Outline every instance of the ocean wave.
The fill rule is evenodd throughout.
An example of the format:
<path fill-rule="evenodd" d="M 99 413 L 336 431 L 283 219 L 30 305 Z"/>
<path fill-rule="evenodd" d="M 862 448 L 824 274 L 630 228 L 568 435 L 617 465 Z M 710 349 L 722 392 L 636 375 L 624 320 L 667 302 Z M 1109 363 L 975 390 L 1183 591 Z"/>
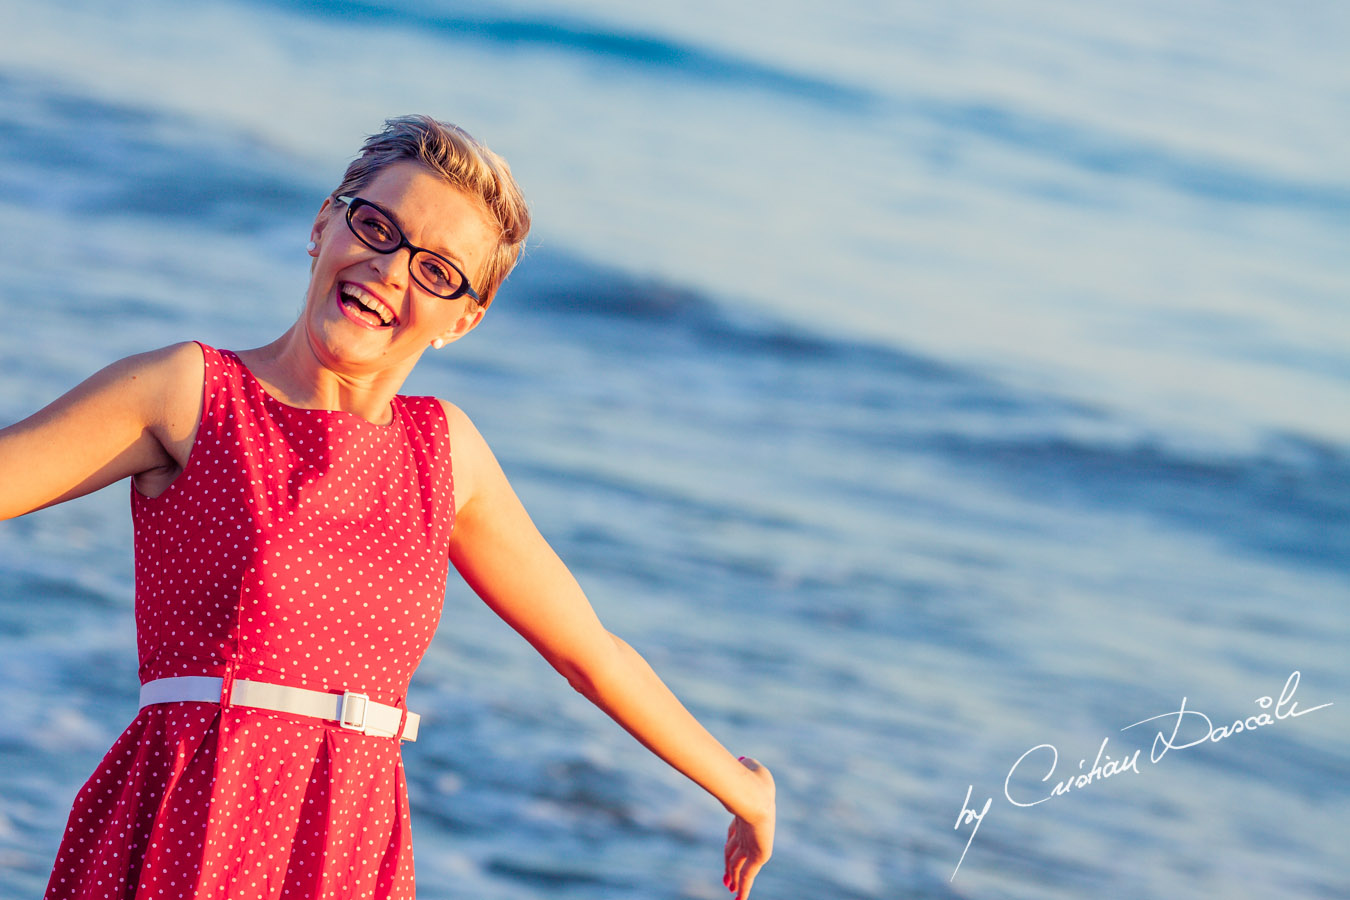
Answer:
<path fill-rule="evenodd" d="M 918 97 L 899 102 L 898 106 L 949 131 L 990 141 L 1049 159 L 1094 175 L 1134 179 L 1207 200 L 1257 206 L 1291 207 L 1336 217 L 1350 216 L 1350 185 L 1283 176 L 1210 155 L 1185 153 L 1158 143 L 989 101 L 939 101 Z"/>
<path fill-rule="evenodd" d="M 510 47 L 534 47 L 613 60 L 630 67 L 705 81 L 763 90 L 833 106 L 862 107 L 876 100 L 867 90 L 702 47 L 665 36 L 617 28 L 576 17 L 477 15 L 439 10 L 435 12 L 404 3 L 350 2 L 343 0 L 257 0 L 266 6 L 343 22 L 412 29 L 419 32 L 439 34 L 455 40 L 468 40 Z"/>
<path fill-rule="evenodd" d="M 1350 454 L 1343 448 L 1288 433 L 1269 433 L 1262 451 L 1244 456 L 1191 452 L 1148 437 L 1117 443 L 1076 439 L 1064 434 L 1034 434 L 1017 437 L 949 432 L 928 434 L 915 442 L 927 452 L 967 465 L 1021 492 L 1058 505 L 1085 505 L 1143 512 L 1174 525 L 1209 534 L 1242 550 L 1262 552 L 1345 573 L 1350 571 Z"/>
<path fill-rule="evenodd" d="M 1136 180 L 1209 201 L 1247 205 L 1295 208 L 1338 218 L 1350 217 L 1350 185 L 1281 174 L 1247 163 L 1210 154 L 1184 151 L 1161 142 L 1055 117 L 990 98 L 942 98 L 917 92 L 899 93 L 775 65 L 665 35 L 615 27 L 603 21 L 577 17 L 484 15 L 391 2 L 340 2 L 336 0 L 250 0 L 267 7 L 329 20 L 437 34 L 444 38 L 608 60 L 625 68 L 769 93 L 782 98 L 807 102 L 832 112 L 861 116 L 885 130 L 917 121 L 957 139 L 975 139 L 993 142 L 1092 175 Z"/>
<path fill-rule="evenodd" d="M 715 298 L 695 288 L 630 273 L 550 248 L 529 251 L 502 290 L 503 308 L 509 316 L 519 309 L 530 313 L 645 323 L 669 337 L 674 331 L 692 339 L 701 349 L 750 356 L 767 356 L 787 359 L 848 360 L 853 366 L 876 370 L 883 374 L 906 374 L 917 378 L 965 380 L 965 373 L 934 358 L 897 348 L 809 332 L 802 327 L 726 298 Z"/>
<path fill-rule="evenodd" d="M 0 193 L 8 200 L 42 209 L 102 216 L 141 216 L 168 220 L 194 219 L 206 227 L 232 232 L 247 230 L 262 216 L 293 216 L 315 204 L 316 189 L 306 181 L 301 163 L 264 145 L 261 141 L 188 117 L 86 97 L 52 85 L 0 71 Z"/>
<path fill-rule="evenodd" d="M 796 414 L 778 429 L 764 423 L 763 439 L 790 440 L 808 429 L 822 445 L 836 443 L 865 447 L 867 455 L 894 460 L 915 455 L 936 459 L 1019 494 L 1050 504 L 1144 513 L 1185 529 L 1211 534 L 1242 549 L 1292 558 L 1327 570 L 1350 570 L 1350 449 L 1290 432 L 1268 431 L 1256 451 L 1189 445 L 1173 435 L 1154 433 L 1109 409 L 1016 387 L 967 368 L 898 348 L 816 333 L 767 317 L 750 314 L 691 290 L 543 252 L 503 294 L 503 316 L 589 318 L 587 327 L 568 329 L 601 348 L 621 346 L 623 357 L 688 373 L 701 364 L 735 371 L 738 388 L 759 391 L 763 401 Z M 881 485 L 857 486 L 859 504 L 912 503 L 914 498 L 893 496 Z M 717 415 L 717 397 L 708 397 L 709 415 Z"/>
<path fill-rule="evenodd" d="M 1346 521 L 1350 465 L 1344 448 L 1287 434 L 1269 433 L 1266 451 L 1243 456 L 1196 452 L 1117 418 L 1112 411 L 1011 387 L 973 370 L 906 349 L 816 332 L 690 288 L 609 268 L 547 247 L 529 252 L 493 310 L 498 318 L 581 316 L 592 324 L 574 331 L 575 340 L 622 347 L 624 356 L 662 367 L 675 357 L 711 368 L 709 383 L 733 378 L 752 394 L 807 413 L 792 429 L 810 428 L 823 440 L 864 445 L 875 454 L 919 453 L 955 463 L 1033 495 L 1141 511 L 1222 535 L 1243 545 L 1344 571 L 1350 556 L 1350 535 L 1335 523 Z M 319 188 L 293 160 L 241 135 L 214 132 L 195 121 L 98 101 L 0 73 L 0 187 L 9 201 L 91 215 L 136 215 L 158 220 L 191 219 L 202 227 L 227 232 L 255 228 L 257 218 L 305 218 Z"/>

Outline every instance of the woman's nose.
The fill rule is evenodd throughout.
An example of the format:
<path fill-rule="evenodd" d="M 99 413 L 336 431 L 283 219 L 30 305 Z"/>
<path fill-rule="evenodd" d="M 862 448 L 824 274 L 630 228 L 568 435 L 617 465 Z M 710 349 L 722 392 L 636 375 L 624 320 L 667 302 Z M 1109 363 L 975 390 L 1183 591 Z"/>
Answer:
<path fill-rule="evenodd" d="M 405 287 L 409 271 L 410 257 L 407 248 L 400 248 L 391 253 L 385 254 L 375 253 L 370 260 L 371 268 L 377 273 L 381 281 L 394 287 L 401 289 Z"/>

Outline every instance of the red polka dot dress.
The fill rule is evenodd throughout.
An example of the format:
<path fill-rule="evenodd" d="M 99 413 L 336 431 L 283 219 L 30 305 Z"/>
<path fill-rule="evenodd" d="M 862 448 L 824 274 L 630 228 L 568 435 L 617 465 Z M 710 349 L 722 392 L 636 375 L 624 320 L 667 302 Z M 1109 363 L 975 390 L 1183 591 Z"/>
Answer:
<path fill-rule="evenodd" d="M 447 426 L 439 402 L 429 397 L 396 397 L 390 425 L 375 425 L 352 413 L 291 408 L 267 394 L 234 354 L 206 347 L 202 420 L 185 470 L 161 496 L 149 499 L 132 490 L 136 569 L 136 618 L 141 681 L 188 675 L 254 680 L 326 692 L 363 691 L 374 701 L 402 708 L 412 673 L 434 635 L 444 596 L 454 509 Z M 219 703 L 173 702 L 143 707 L 77 795 L 45 897 L 122 900 L 324 898 L 413 898 L 414 885 L 408 801 L 398 738 L 361 734 L 312 717 Z"/>

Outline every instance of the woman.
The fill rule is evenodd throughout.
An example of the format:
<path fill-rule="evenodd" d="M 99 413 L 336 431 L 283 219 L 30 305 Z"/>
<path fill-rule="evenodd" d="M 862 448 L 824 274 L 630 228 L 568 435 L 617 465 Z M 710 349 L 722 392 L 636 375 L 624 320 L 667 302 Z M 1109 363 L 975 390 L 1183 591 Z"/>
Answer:
<path fill-rule="evenodd" d="M 143 707 L 77 797 L 48 887 L 47 898 L 413 897 L 412 857 L 400 744 L 415 737 L 419 718 L 405 707 L 406 684 L 437 626 L 449 561 L 487 604 L 537 649 L 570 683 L 652 751 L 718 798 L 734 817 L 727 836 L 723 883 L 743 899 L 772 851 L 775 785 L 763 765 L 731 756 L 682 706 L 635 651 L 603 628 L 575 580 L 535 528 L 482 437 L 462 411 L 444 400 L 397 395 L 422 352 L 457 341 L 475 328 L 516 259 L 529 227 L 528 212 L 505 163 L 461 130 L 420 116 L 386 122 L 321 206 L 310 233 L 311 279 L 299 320 L 272 344 L 234 354 L 191 342 L 132 357 L 108 367 L 30 418 L 0 431 L 0 470 L 25 473 L 0 487 L 0 517 L 13 517 L 131 477 L 136 557 L 136 611 Z"/>

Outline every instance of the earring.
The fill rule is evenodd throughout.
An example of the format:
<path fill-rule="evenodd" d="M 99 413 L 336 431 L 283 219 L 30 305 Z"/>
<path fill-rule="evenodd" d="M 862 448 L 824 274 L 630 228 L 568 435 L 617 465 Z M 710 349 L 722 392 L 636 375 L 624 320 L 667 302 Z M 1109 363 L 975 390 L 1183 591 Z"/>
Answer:
<path fill-rule="evenodd" d="M 437 338 L 432 341 L 432 347 L 437 350 L 442 349 L 445 345 L 445 341 L 441 338 Z"/>
<path fill-rule="evenodd" d="M 318 245 L 312 240 L 306 244 L 306 250 L 311 253 L 315 251 Z"/>

